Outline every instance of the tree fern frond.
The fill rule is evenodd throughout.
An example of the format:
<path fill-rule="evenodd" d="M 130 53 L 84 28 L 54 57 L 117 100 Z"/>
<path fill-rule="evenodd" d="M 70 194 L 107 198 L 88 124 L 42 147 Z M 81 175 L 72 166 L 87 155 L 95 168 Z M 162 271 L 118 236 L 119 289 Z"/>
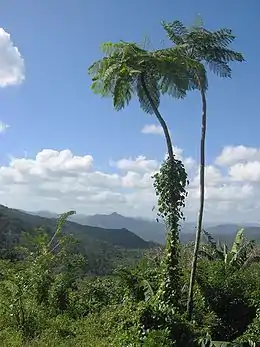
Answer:
<path fill-rule="evenodd" d="M 232 71 L 228 64 L 224 62 L 220 61 L 217 61 L 209 60 L 207 63 L 208 66 L 211 71 L 215 74 L 221 77 L 227 78 L 231 78 L 231 75 Z"/>
<path fill-rule="evenodd" d="M 122 41 L 116 44 L 109 42 L 103 44 L 102 49 L 107 55 L 101 60 L 91 65 L 89 72 L 92 77 L 92 87 L 93 91 L 103 96 L 112 95 L 115 109 L 120 110 L 126 106 L 135 92 L 138 96 L 141 108 L 146 112 L 152 114 L 154 111 L 153 107 L 159 107 L 160 98 L 160 94 L 167 93 L 176 98 L 182 98 L 186 96 L 187 91 L 198 88 L 198 80 L 205 91 L 207 88 L 207 81 L 205 69 L 202 64 L 189 56 L 187 53 L 187 46 L 185 43 L 177 46 L 172 49 L 160 50 L 153 52 L 149 52 L 141 48 L 136 44 Z M 176 21 L 171 24 L 172 31 L 177 35 L 183 35 L 188 32 L 180 22 Z M 141 76 L 145 76 L 145 84 L 151 98 L 149 101 L 141 83 Z M 152 100 L 153 108 L 150 102 Z"/>
<path fill-rule="evenodd" d="M 178 88 L 177 85 L 172 83 L 173 77 L 175 81 L 177 80 L 176 76 L 171 76 L 170 74 L 162 77 L 162 78 L 160 81 L 160 87 L 162 94 L 168 94 L 173 97 L 179 99 L 181 99 L 185 98 L 187 89 L 183 86 L 184 87 L 180 87 L 183 81 L 181 79 L 179 84 Z"/>
<path fill-rule="evenodd" d="M 88 69 L 88 74 L 92 76 L 92 80 L 96 80 L 97 79 L 97 75 L 101 72 L 100 71 L 104 69 L 104 66 L 108 58 L 103 58 L 105 59 L 99 60 L 97 61 L 92 64 Z"/>
<path fill-rule="evenodd" d="M 190 57 L 187 51 L 187 45 L 183 44 L 170 48 L 156 51 L 154 54 L 158 60 L 158 64 L 160 64 L 159 70 L 161 71 L 162 77 L 160 84 L 162 93 L 167 93 L 171 95 L 176 98 L 181 98 L 186 96 L 187 91 L 191 90 L 198 89 L 198 76 L 202 87 L 205 91 L 208 87 L 207 80 L 206 71 L 203 65 L 198 61 Z"/>
<path fill-rule="evenodd" d="M 161 23 L 166 32 L 168 37 L 171 41 L 177 45 L 180 44 L 182 44 L 184 40 L 184 38 L 188 33 L 188 31 L 181 21 L 176 20 L 171 23 L 166 23 L 168 22 L 162 21 Z"/>
<path fill-rule="evenodd" d="M 184 98 L 189 87 L 189 80 L 186 69 L 182 63 L 182 65 L 175 62 L 175 58 L 168 56 L 164 55 L 158 62 L 158 69 L 160 72 L 160 76 L 159 86 L 162 94 L 166 93 L 176 98 Z"/>
<path fill-rule="evenodd" d="M 110 64 L 104 69 L 103 74 L 103 78 L 104 84 L 110 85 L 111 84 L 110 80 L 113 79 L 115 79 L 119 71 L 121 66 L 118 64 L 116 60 L 112 60 Z"/>
<path fill-rule="evenodd" d="M 103 96 L 109 95 L 109 93 L 105 93 L 103 81 L 99 80 L 97 80 L 93 82 L 91 86 L 91 90 L 96 94 L 99 94 Z"/>
<path fill-rule="evenodd" d="M 105 83 L 104 78 L 106 81 L 107 77 L 107 74 L 110 74 L 112 69 L 114 69 L 115 64 L 111 59 L 107 57 L 103 59 L 96 62 L 89 67 L 88 71 L 89 73 L 92 77 L 92 82 L 93 82 L 91 87 L 94 92 L 96 93 L 100 93 L 101 95 L 105 94 Z M 106 72 L 108 69 L 108 73 Z"/>
<path fill-rule="evenodd" d="M 230 29 L 223 28 L 216 31 L 211 31 L 206 29 L 202 27 L 198 27 L 196 28 L 195 28 L 189 32 L 186 38 L 188 43 L 189 42 L 194 44 L 197 46 L 199 43 L 204 46 L 219 48 L 226 48 L 234 41 L 235 37 Z"/>
<path fill-rule="evenodd" d="M 113 100 L 114 108 L 118 111 L 122 109 L 127 105 L 128 105 L 130 101 L 132 96 L 132 92 L 133 92 L 131 88 L 131 84 L 121 77 L 118 77 L 113 91 Z"/>
<path fill-rule="evenodd" d="M 160 91 L 158 81 L 155 75 L 153 75 L 149 70 L 148 73 L 144 74 L 144 78 L 146 87 L 153 101 L 155 107 L 158 108 L 160 103 Z M 147 113 L 152 114 L 154 113 L 152 106 L 144 90 L 141 80 L 141 75 L 137 82 L 137 93 L 141 108 Z"/>
<path fill-rule="evenodd" d="M 215 45 L 220 47 L 225 48 L 227 47 L 234 41 L 235 37 L 233 34 L 231 29 L 226 28 L 222 28 L 214 32 L 212 32 L 212 39 Z"/>
<path fill-rule="evenodd" d="M 213 60 L 226 62 L 226 63 L 235 61 L 242 62 L 244 61 L 244 58 L 242 54 L 226 48 L 210 46 L 206 46 L 201 48 L 200 54 L 204 55 L 206 61 L 207 61 L 211 59 Z M 204 53 L 206 52 L 207 54 Z"/>
<path fill-rule="evenodd" d="M 120 43 L 104 42 L 106 43 L 102 43 L 100 49 L 101 47 L 101 51 L 107 56 L 109 56 L 113 55 L 119 51 L 122 47 L 121 42 Z"/>
<path fill-rule="evenodd" d="M 100 71 L 100 76 L 99 80 L 102 80 L 103 86 L 103 93 L 104 95 L 111 94 L 113 91 L 115 87 L 119 74 L 120 65 L 113 59 L 111 59 L 110 64 L 102 71 Z"/>

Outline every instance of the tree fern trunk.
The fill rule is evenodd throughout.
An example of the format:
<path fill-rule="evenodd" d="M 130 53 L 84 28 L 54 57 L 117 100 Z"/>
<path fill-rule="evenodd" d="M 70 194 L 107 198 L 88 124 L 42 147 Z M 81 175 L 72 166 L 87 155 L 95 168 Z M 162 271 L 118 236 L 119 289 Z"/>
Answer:
<path fill-rule="evenodd" d="M 142 74 L 141 79 L 142 86 L 146 96 L 150 103 L 155 115 L 163 129 L 169 157 L 169 167 L 166 161 L 166 163 L 163 170 L 165 175 L 164 180 L 163 187 L 160 187 L 160 192 L 166 200 L 168 195 L 167 212 L 163 215 L 166 221 L 167 231 L 167 238 L 166 242 L 164 260 L 162 268 L 162 281 L 158 293 L 158 299 L 160 303 L 160 308 L 166 312 L 172 312 L 171 309 L 175 309 L 179 306 L 181 289 L 180 286 L 180 270 L 179 266 L 180 248 L 179 229 L 180 209 L 180 205 L 183 206 L 181 197 L 184 194 L 187 176 L 184 168 L 181 162 L 175 160 L 170 134 L 166 123 L 155 105 L 145 82 L 145 78 Z M 165 188 L 166 185 L 167 194 L 162 193 Z"/>
<path fill-rule="evenodd" d="M 168 154 L 170 159 L 173 160 L 174 158 L 173 148 L 171 139 L 169 131 L 166 123 L 160 113 L 158 109 L 155 105 L 153 100 L 148 90 L 145 82 L 145 78 L 143 74 L 141 76 L 141 83 L 147 98 L 148 99 L 153 110 L 155 115 L 159 122 L 162 127 L 164 134 L 167 146 Z"/>
<path fill-rule="evenodd" d="M 191 320 L 193 312 L 193 305 L 194 287 L 196 274 L 198 255 L 199 248 L 202 230 L 203 214 L 204 210 L 205 188 L 205 147 L 206 133 L 207 111 L 207 107 L 205 91 L 201 88 L 202 108 L 202 112 L 201 135 L 200 158 L 200 205 L 199 209 L 197 226 L 196 233 L 196 237 L 194 251 L 192 263 L 190 278 L 189 291 L 188 295 L 187 308 L 187 315 L 189 320 Z"/>

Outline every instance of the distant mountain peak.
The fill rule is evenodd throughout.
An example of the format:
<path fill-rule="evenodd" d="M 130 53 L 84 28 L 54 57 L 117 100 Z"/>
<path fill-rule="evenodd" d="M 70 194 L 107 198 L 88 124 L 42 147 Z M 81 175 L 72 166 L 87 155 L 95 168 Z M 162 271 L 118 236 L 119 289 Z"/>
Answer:
<path fill-rule="evenodd" d="M 124 219 L 128 217 L 125 217 L 120 214 L 116 212 L 112 212 L 112 213 L 105 215 L 102 216 L 109 217 L 115 219 Z"/>
<path fill-rule="evenodd" d="M 112 213 L 108 216 L 115 217 L 124 217 L 116 212 L 114 212 Z"/>

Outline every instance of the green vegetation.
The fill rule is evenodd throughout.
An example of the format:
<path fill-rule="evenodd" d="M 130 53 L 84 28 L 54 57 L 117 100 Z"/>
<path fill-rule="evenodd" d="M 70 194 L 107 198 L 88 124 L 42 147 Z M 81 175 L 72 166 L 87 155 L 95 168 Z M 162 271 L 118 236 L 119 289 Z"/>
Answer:
<path fill-rule="evenodd" d="M 62 231 L 61 227 L 67 215 L 63 215 L 53 236 L 42 230 L 23 234 L 20 238 L 19 246 L 15 248 L 15 258 L 6 257 L 0 261 L 0 343 L 4 346 L 154 346 L 213 346 L 211 340 L 237 342 L 233 346 L 249 341 L 258 341 L 260 336 L 259 304 L 260 268 L 257 251 L 258 247 L 255 243 L 246 239 L 242 230 L 238 231 L 232 247 L 217 244 L 209 233 L 206 233 L 205 242 L 200 245 L 194 296 L 194 318 L 192 322 L 188 322 L 186 314 L 186 304 L 188 292 L 190 265 L 192 260 L 193 244 L 179 246 L 178 272 L 171 268 L 172 261 L 168 246 L 165 252 L 158 246 L 146 251 L 142 258 L 131 264 L 115 266 L 113 271 L 103 276 L 94 275 L 95 270 L 89 271 L 91 266 L 81 248 L 78 240 Z M 170 276 L 177 276 L 178 283 L 170 281 Z"/>
<path fill-rule="evenodd" d="M 86 258 L 89 265 L 88 272 L 94 275 L 102 275 L 109 274 L 119 264 L 131 264 L 141 257 L 144 252 L 148 249 L 156 245 L 145 241 L 130 231 L 123 229 L 104 229 L 96 227 L 84 226 L 68 221 L 64 227 L 64 234 L 73 236 L 79 241 L 78 246 L 79 251 Z M 0 257 L 3 259 L 18 259 L 17 251 L 15 248 L 21 241 L 24 232 L 31 235 L 35 233 L 35 229 L 43 229 L 50 236 L 54 233 L 56 226 L 56 220 L 35 216 L 16 210 L 7 208 L 0 205 Z"/>
<path fill-rule="evenodd" d="M 224 29 L 213 32 L 204 29 L 201 25 L 188 30 L 178 21 L 163 25 L 175 46 L 162 50 L 148 51 L 133 43 L 107 43 L 102 46 L 105 57 L 91 66 L 89 71 L 93 77 L 93 90 L 99 94 L 112 97 L 115 109 L 122 109 L 129 103 L 132 96 L 137 95 L 142 109 L 147 113 L 154 114 L 163 128 L 168 152 L 168 156 L 154 177 L 154 186 L 158 201 L 158 217 L 165 223 L 167 231 L 167 241 L 164 248 L 148 242 L 126 230 L 109 230 L 81 225 L 65 221 L 74 211 L 63 214 L 57 221 L 2 208 L 0 279 L 0 344 L 4 346 L 76 346 L 149 347 L 164 346 L 189 347 L 230 345 L 235 346 L 255 346 L 260 339 L 260 268 L 258 247 L 255 242 L 246 239 L 243 228 L 238 231 L 231 247 L 221 243 L 217 244 L 209 232 L 205 232 L 205 242 L 200 243 L 204 198 L 204 157 L 206 114 L 207 64 L 222 77 L 229 77 L 231 71 L 228 65 L 229 61 L 243 61 L 243 56 L 226 48 L 235 38 L 230 30 Z M 167 125 L 159 110 L 160 96 L 166 93 L 176 98 L 184 98 L 189 90 L 199 89 L 203 102 L 203 118 L 201 149 L 201 198 L 200 215 L 195 243 L 181 245 L 179 233 L 187 191 L 188 180 L 183 163 L 175 158 Z"/>

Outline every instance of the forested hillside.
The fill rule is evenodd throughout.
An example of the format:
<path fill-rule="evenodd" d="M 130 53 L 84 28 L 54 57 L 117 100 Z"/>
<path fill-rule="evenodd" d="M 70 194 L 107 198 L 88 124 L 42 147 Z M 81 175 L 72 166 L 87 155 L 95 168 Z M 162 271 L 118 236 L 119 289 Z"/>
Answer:
<path fill-rule="evenodd" d="M 140 257 L 145 250 L 155 246 L 155 244 L 147 242 L 142 239 L 133 233 L 125 229 L 104 229 L 96 227 L 86 226 L 81 225 L 68 221 L 64 227 L 64 233 L 72 236 L 79 241 L 79 246 L 80 250 L 87 258 L 90 264 L 89 271 L 99 274 L 107 273 L 119 263 L 125 263 L 134 261 Z M 15 256 L 15 248 L 18 244 L 23 232 L 29 232 L 39 228 L 43 229 L 51 236 L 56 228 L 57 218 L 46 218 L 35 216 L 13 209 L 8 208 L 0 205 L 0 251 L 3 257 Z"/>

